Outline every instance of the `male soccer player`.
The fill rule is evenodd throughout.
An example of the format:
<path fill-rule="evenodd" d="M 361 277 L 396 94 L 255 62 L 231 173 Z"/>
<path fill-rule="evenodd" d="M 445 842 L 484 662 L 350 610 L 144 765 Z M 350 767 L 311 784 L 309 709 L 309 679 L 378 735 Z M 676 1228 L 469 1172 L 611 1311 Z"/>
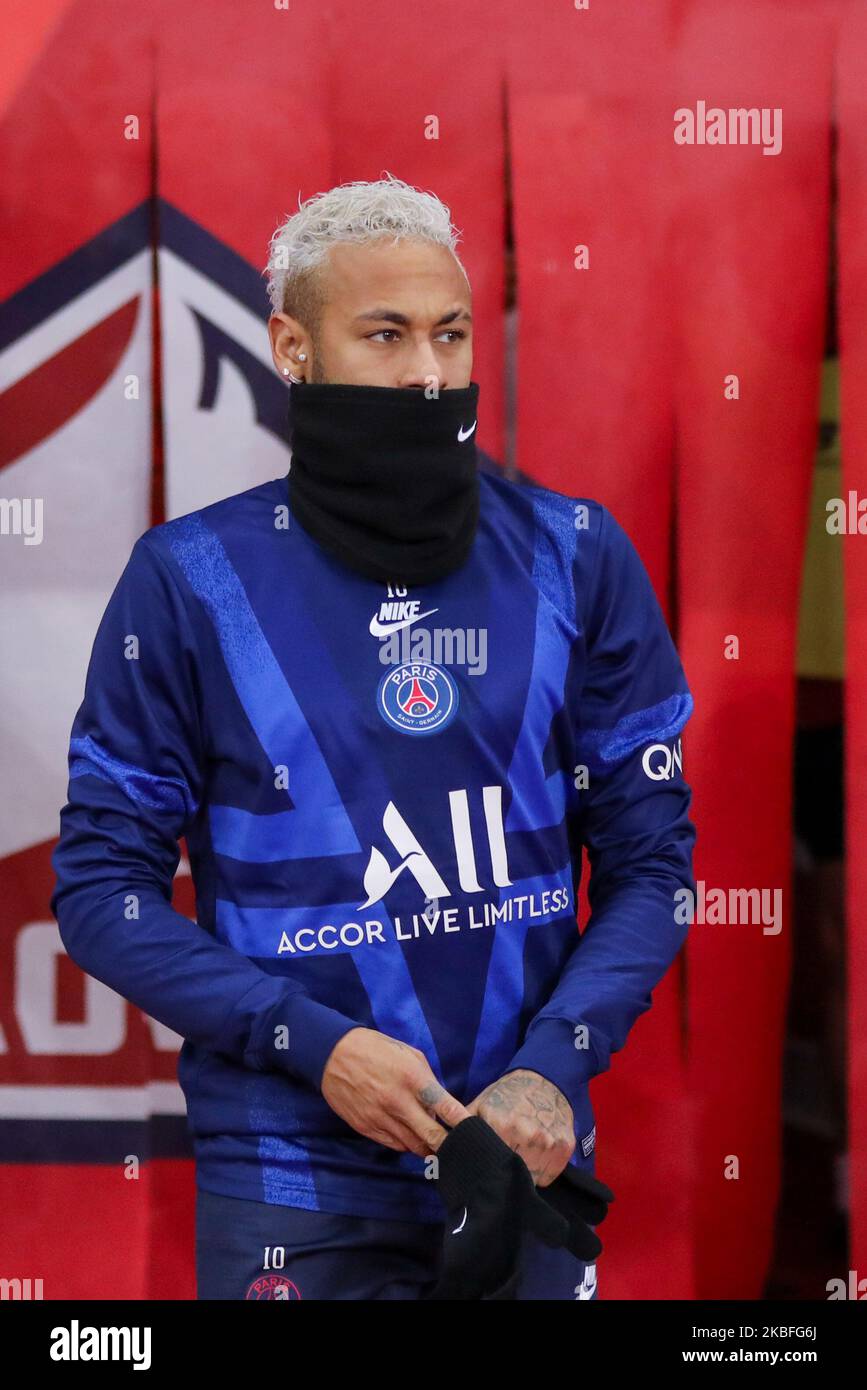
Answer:
<path fill-rule="evenodd" d="M 477 1114 L 521 1157 L 541 1190 L 572 1164 L 593 1172 L 595 1131 L 587 1083 L 609 1065 L 685 938 L 678 896 L 692 889 L 692 825 L 678 737 L 693 708 L 686 680 L 644 567 L 618 521 L 598 502 L 503 480 L 476 468 L 478 384 L 472 382 L 471 294 L 448 209 L 434 196 L 390 178 L 336 187 L 309 200 L 276 231 L 269 250 L 270 340 L 276 368 L 290 381 L 291 465 L 287 475 L 151 529 L 137 541 L 100 624 L 74 729 L 52 904 L 66 948 L 79 965 L 184 1037 L 179 1065 L 196 1155 L 199 1298 L 425 1298 L 436 1281 L 444 1221 L 432 1160 L 450 1128 Z M 595 1268 L 526 1236 L 518 1298 L 595 1298 Z M 169 906 L 180 836 L 186 836 L 196 892 L 197 925 Z M 575 922 L 583 843 L 589 852 L 591 920 L 582 937 Z"/>

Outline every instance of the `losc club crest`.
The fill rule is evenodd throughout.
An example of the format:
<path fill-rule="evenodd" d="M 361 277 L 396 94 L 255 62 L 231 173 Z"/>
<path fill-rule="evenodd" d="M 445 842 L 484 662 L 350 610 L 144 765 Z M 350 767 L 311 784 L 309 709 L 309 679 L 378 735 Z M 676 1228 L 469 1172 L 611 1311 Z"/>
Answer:
<path fill-rule="evenodd" d="M 459 704 L 457 685 L 449 672 L 440 666 L 423 663 L 412 663 L 395 667 L 387 671 L 379 685 L 377 697 L 377 708 L 387 723 L 403 732 L 416 735 L 426 735 L 438 732 L 452 722 Z"/>

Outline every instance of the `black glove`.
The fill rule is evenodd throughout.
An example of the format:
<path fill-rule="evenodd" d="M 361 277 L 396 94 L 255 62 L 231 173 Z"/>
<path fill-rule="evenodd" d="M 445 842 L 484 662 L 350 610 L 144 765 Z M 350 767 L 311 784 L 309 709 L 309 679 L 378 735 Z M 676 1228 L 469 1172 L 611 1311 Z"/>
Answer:
<path fill-rule="evenodd" d="M 613 1195 L 607 1187 L 586 1173 L 564 1174 L 546 1189 L 536 1189 L 526 1163 L 478 1116 L 472 1116 L 455 1126 L 438 1150 L 438 1190 L 447 1212 L 440 1279 L 429 1296 L 432 1300 L 473 1300 L 513 1298 L 520 1276 L 520 1258 L 523 1235 L 528 1230 L 550 1247 L 564 1246 L 584 1262 L 601 1254 L 602 1243 L 584 1223 L 603 1219 Z"/>
<path fill-rule="evenodd" d="M 602 1243 L 590 1228 L 598 1225 L 607 1215 L 609 1205 L 614 1199 L 614 1192 L 592 1174 L 570 1164 L 566 1166 L 558 1178 L 545 1188 L 535 1188 L 537 1195 L 550 1205 L 566 1222 L 569 1232 L 568 1238 L 555 1242 L 564 1245 L 583 1262 L 593 1261 L 603 1251 Z"/>

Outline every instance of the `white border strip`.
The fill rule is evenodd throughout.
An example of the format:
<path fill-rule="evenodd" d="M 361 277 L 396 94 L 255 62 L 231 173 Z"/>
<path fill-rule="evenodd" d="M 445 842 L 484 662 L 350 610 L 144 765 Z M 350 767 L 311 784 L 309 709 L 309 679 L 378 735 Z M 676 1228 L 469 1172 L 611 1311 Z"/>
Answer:
<path fill-rule="evenodd" d="M 171 1082 L 150 1082 L 139 1086 L 64 1086 L 0 1085 L 0 1119 L 145 1120 L 156 1115 L 183 1115 L 187 1112 L 184 1095 L 179 1085 Z"/>

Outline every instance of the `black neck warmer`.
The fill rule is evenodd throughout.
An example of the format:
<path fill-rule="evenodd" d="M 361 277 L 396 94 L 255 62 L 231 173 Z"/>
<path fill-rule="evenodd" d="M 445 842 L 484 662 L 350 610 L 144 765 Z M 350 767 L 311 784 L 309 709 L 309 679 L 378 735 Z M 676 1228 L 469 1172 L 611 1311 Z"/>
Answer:
<path fill-rule="evenodd" d="M 398 585 L 420 585 L 450 574 L 466 560 L 475 536 L 479 510 L 476 440 L 478 385 L 440 391 L 438 398 L 427 398 L 423 389 L 320 383 L 289 385 L 291 463 L 288 482 L 290 508 L 295 518 L 311 536 L 351 568 L 375 580 Z"/>

